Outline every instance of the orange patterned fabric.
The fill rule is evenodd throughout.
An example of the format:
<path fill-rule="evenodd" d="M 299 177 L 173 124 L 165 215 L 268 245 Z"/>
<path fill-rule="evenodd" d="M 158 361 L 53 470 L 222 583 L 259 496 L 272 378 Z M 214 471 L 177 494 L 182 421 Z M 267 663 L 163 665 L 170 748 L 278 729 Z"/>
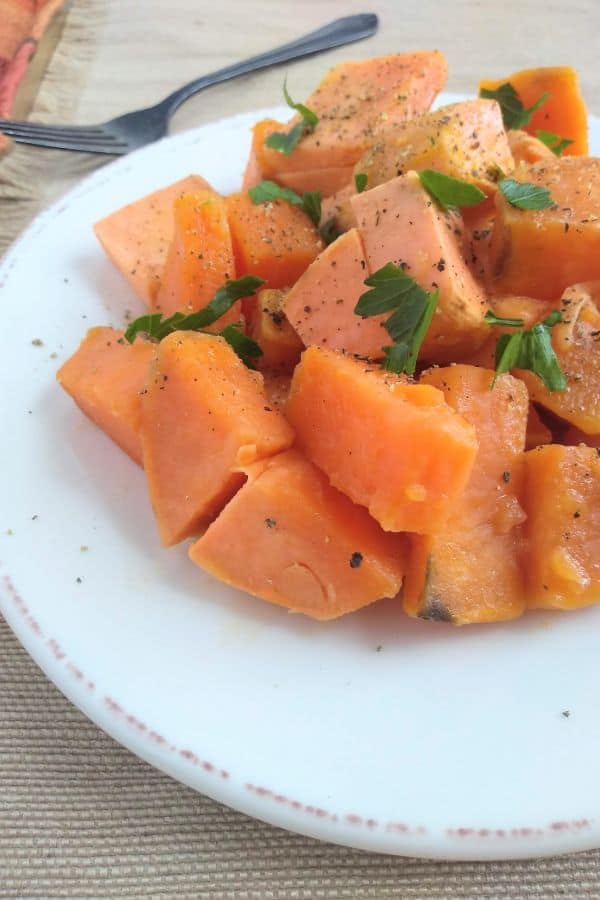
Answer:
<path fill-rule="evenodd" d="M 17 88 L 35 51 L 39 40 L 52 17 L 65 0 L 0 0 L 0 117 L 9 117 Z M 0 134 L 0 150 L 5 139 Z"/>

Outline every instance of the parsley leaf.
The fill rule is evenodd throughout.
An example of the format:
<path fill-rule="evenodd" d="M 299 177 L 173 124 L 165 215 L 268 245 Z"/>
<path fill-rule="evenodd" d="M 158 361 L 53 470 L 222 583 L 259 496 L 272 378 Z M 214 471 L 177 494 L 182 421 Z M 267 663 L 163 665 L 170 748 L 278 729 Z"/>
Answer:
<path fill-rule="evenodd" d="M 550 95 L 546 92 L 529 108 L 525 108 L 517 92 L 511 83 L 507 82 L 496 89 L 481 89 L 479 93 L 480 98 L 496 100 L 500 107 L 504 124 L 507 129 L 518 129 L 530 123 L 532 114 L 538 109 L 549 99 Z"/>
<path fill-rule="evenodd" d="M 383 324 L 394 344 L 383 348 L 385 355 L 383 365 L 388 371 L 414 373 L 420 349 L 438 302 L 438 292 L 429 293 L 399 267 L 392 263 L 388 263 L 365 279 L 365 284 L 372 289 L 361 296 L 354 310 L 355 314 L 365 317 L 380 315 L 386 312 L 393 311 L 391 315 Z"/>
<path fill-rule="evenodd" d="M 499 188 L 506 199 L 512 206 L 522 209 L 529 210 L 540 210 L 553 207 L 555 204 L 548 189 L 526 182 L 520 182 L 510 178 L 505 178 L 497 184 Z"/>
<path fill-rule="evenodd" d="M 555 310 L 541 322 L 529 329 L 521 330 L 513 334 L 503 334 L 497 342 L 495 360 L 496 372 L 492 386 L 494 385 L 498 376 L 515 368 L 528 369 L 538 376 L 550 391 L 564 390 L 568 385 L 552 346 L 550 328 L 561 320 L 560 310 Z"/>
<path fill-rule="evenodd" d="M 290 131 L 286 133 L 282 132 L 274 132 L 266 138 L 265 143 L 270 148 L 287 155 L 291 154 L 304 134 L 312 132 L 318 123 L 319 119 L 315 112 L 301 103 L 295 103 L 292 99 L 287 89 L 287 79 L 284 79 L 283 92 L 287 105 L 299 113 L 301 117 L 300 121 L 294 125 Z"/>
<path fill-rule="evenodd" d="M 264 354 L 258 343 L 246 335 L 242 329 L 241 325 L 235 324 L 229 324 L 219 331 L 217 335 L 223 337 L 236 353 L 248 368 L 255 369 L 254 360 Z"/>
<path fill-rule="evenodd" d="M 361 193 L 366 189 L 368 181 L 368 175 L 365 173 L 357 173 L 354 177 L 354 181 L 357 193 Z"/>
<path fill-rule="evenodd" d="M 318 123 L 319 119 L 315 112 L 303 104 L 294 102 L 291 97 L 287 89 L 287 76 L 284 80 L 283 89 L 284 97 L 288 106 L 296 111 L 301 115 L 307 126 L 314 128 Z"/>
<path fill-rule="evenodd" d="M 321 236 L 325 244 L 329 245 L 339 237 L 343 233 L 337 226 L 335 216 L 333 216 L 326 220 L 319 230 Z"/>
<path fill-rule="evenodd" d="M 296 192 L 291 189 L 282 187 L 276 183 L 270 180 L 264 180 L 248 190 L 248 192 L 254 204 L 258 204 L 280 200 L 285 200 L 295 205 L 302 205 L 302 199 Z"/>
<path fill-rule="evenodd" d="M 138 334 L 142 334 L 146 335 L 150 338 L 160 339 L 160 335 L 161 325 L 163 317 L 161 313 L 143 315 L 132 321 L 125 332 L 124 337 L 129 343 L 133 343 L 134 339 Z"/>
<path fill-rule="evenodd" d="M 223 287 L 219 288 L 212 299 L 204 308 L 187 315 L 178 311 L 164 320 L 162 313 L 144 315 L 131 322 L 125 333 L 124 338 L 132 344 L 136 336 L 141 333 L 145 334 L 158 341 L 177 330 L 201 330 L 217 321 L 240 298 L 253 295 L 258 288 L 264 283 L 264 279 L 249 274 L 233 281 L 227 281 Z"/>
<path fill-rule="evenodd" d="M 425 169 L 418 173 L 419 180 L 430 195 L 443 209 L 452 210 L 461 207 L 468 207 L 476 205 L 486 198 L 485 193 L 469 182 L 451 177 L 433 169 Z"/>
<path fill-rule="evenodd" d="M 565 149 L 569 146 L 574 143 L 574 139 L 563 138 L 552 132 L 540 129 L 536 130 L 536 137 L 543 143 L 557 156 L 561 156 Z"/>
<path fill-rule="evenodd" d="M 321 196 L 320 191 L 306 192 L 301 196 L 291 189 L 282 187 L 270 180 L 265 180 L 250 189 L 248 193 L 255 204 L 270 202 L 277 200 L 284 200 L 294 205 L 301 206 L 306 213 L 318 228 L 321 216 Z"/>
<path fill-rule="evenodd" d="M 302 207 L 306 213 L 318 229 L 321 216 L 321 193 L 318 191 L 305 191 L 302 196 Z"/>
<path fill-rule="evenodd" d="M 488 324 L 496 326 L 513 327 L 524 327 L 524 321 L 519 318 L 510 318 L 498 317 L 495 313 L 488 309 L 483 320 Z"/>

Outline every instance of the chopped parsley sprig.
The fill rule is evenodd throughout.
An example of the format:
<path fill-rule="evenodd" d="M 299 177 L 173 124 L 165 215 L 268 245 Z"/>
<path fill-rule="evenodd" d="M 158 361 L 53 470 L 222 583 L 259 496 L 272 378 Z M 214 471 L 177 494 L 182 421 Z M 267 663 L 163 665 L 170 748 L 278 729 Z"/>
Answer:
<path fill-rule="evenodd" d="M 270 180 L 264 180 L 248 190 L 253 203 L 258 204 L 280 200 L 285 200 L 293 205 L 300 206 L 318 228 L 321 216 L 321 195 L 319 191 L 308 191 L 300 195 L 291 189 L 283 187 Z"/>
<path fill-rule="evenodd" d="M 289 132 L 273 132 L 265 139 L 265 145 L 285 155 L 291 155 L 301 138 L 306 134 L 312 132 L 318 123 L 319 119 L 315 112 L 303 104 L 294 102 L 291 97 L 287 89 L 287 80 L 285 78 L 283 88 L 284 97 L 288 106 L 300 114 L 301 120 L 294 125 Z"/>
<path fill-rule="evenodd" d="M 496 89 L 488 89 L 482 88 L 479 93 L 480 98 L 496 100 L 500 107 L 504 124 L 507 129 L 519 129 L 529 124 L 533 113 L 543 105 L 549 98 L 550 94 L 546 92 L 530 107 L 526 108 L 514 87 L 510 82 L 506 82 Z"/>
<path fill-rule="evenodd" d="M 256 369 L 255 360 L 264 354 L 258 343 L 244 333 L 243 329 L 241 324 L 236 323 L 227 325 L 216 334 L 225 339 L 245 365 L 249 368 Z"/>
<path fill-rule="evenodd" d="M 380 315 L 387 312 L 392 312 L 391 316 L 382 324 L 394 343 L 383 348 L 385 355 L 382 366 L 390 372 L 414 374 L 419 352 L 437 305 L 439 292 L 428 293 L 413 278 L 409 276 L 398 266 L 390 262 L 369 276 L 364 283 L 371 288 L 359 298 L 354 310 L 355 314 L 365 317 Z"/>
<path fill-rule="evenodd" d="M 488 310 L 484 317 L 484 321 L 488 324 L 495 326 L 506 327 L 524 327 L 524 320 L 520 318 L 514 318 L 500 317 L 490 310 Z"/>
<path fill-rule="evenodd" d="M 137 335 L 142 334 L 158 342 L 175 331 L 186 330 L 202 332 L 225 314 L 237 300 L 253 295 L 260 286 L 266 282 L 257 276 L 247 275 L 232 281 L 227 281 L 225 285 L 218 289 L 211 301 L 203 308 L 189 314 L 177 312 L 165 319 L 162 313 L 146 314 L 132 321 L 126 331 L 124 337 L 129 343 L 133 343 Z M 252 359 L 262 355 L 262 351 L 258 344 L 246 336 L 240 326 L 231 324 L 226 326 L 217 333 L 227 341 L 246 365 L 253 368 Z"/>
<path fill-rule="evenodd" d="M 362 193 L 366 189 L 368 182 L 368 174 L 360 172 L 354 175 L 354 180 L 355 186 L 357 193 Z"/>
<path fill-rule="evenodd" d="M 434 169 L 424 169 L 418 173 L 420 182 L 434 200 L 445 210 L 450 210 L 477 205 L 486 199 L 486 194 L 470 182 L 446 175 Z"/>
<path fill-rule="evenodd" d="M 499 337 L 496 347 L 494 385 L 499 375 L 516 368 L 529 370 L 540 378 L 549 391 L 565 390 L 568 385 L 553 348 L 551 340 L 551 328 L 562 320 L 560 310 L 555 310 L 541 322 L 528 329 L 523 328 L 524 320 L 497 317 L 494 313 L 488 312 L 485 317 L 485 321 L 492 325 L 507 327 L 515 327 L 521 329 L 511 334 L 504 334 Z"/>
<path fill-rule="evenodd" d="M 555 207 L 555 204 L 548 189 L 528 182 L 522 182 L 509 178 L 505 178 L 498 183 L 498 187 L 504 196 L 508 203 L 517 208 L 527 210 L 541 210 Z"/>
<path fill-rule="evenodd" d="M 536 137 L 543 143 L 557 156 L 561 156 L 568 146 L 574 143 L 574 139 L 562 138 L 553 132 L 547 131 L 539 128 L 536 132 Z"/>

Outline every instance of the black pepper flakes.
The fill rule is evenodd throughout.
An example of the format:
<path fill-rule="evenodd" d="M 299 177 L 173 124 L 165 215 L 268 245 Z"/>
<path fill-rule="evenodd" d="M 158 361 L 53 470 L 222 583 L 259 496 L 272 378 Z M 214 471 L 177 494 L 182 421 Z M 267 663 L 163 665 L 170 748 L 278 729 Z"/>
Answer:
<path fill-rule="evenodd" d="M 502 479 L 505 483 L 509 483 L 510 482 L 511 474 L 509 471 L 504 471 L 502 474 Z"/>
<path fill-rule="evenodd" d="M 350 560 L 350 567 L 354 569 L 360 567 L 363 560 L 363 556 L 361 552 L 356 551 L 352 553 Z"/>
<path fill-rule="evenodd" d="M 275 527 L 277 523 L 275 519 L 268 517 L 264 520 L 267 528 L 271 529 Z"/>

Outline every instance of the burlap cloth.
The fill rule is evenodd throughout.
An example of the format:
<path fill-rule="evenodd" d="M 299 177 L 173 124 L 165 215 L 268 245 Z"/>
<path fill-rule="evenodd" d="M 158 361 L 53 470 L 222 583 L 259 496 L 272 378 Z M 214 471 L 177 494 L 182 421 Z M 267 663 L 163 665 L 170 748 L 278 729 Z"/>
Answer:
<path fill-rule="evenodd" d="M 150 768 L 99 731 L 50 684 L 0 620 L 0 897 L 96 897 L 301 898 L 361 898 L 600 897 L 600 851 L 539 861 L 495 863 L 443 863 L 370 855 L 290 834 L 232 812 Z M 539 0 L 494 2 L 419 0 L 419 4 L 339 2 L 201 0 L 77 0 L 68 11 L 65 28 L 40 88 L 31 118 L 92 123 L 151 101 L 200 73 L 287 40 L 338 15 L 373 7 L 383 18 L 379 35 L 368 43 L 296 64 L 290 74 L 296 97 L 307 91 L 332 59 L 437 45 L 449 55 L 452 74 L 450 89 L 472 91 L 479 75 L 494 75 L 534 63 L 569 63 L 579 67 L 590 109 L 600 115 L 600 71 L 597 58 L 600 10 L 597 0 L 558 4 Z M 0 162 L 0 249 L 7 246 L 36 210 L 101 163 L 101 158 L 19 148 Z M 281 70 L 218 87 L 189 102 L 172 125 L 174 131 L 247 109 L 279 102 Z"/>

